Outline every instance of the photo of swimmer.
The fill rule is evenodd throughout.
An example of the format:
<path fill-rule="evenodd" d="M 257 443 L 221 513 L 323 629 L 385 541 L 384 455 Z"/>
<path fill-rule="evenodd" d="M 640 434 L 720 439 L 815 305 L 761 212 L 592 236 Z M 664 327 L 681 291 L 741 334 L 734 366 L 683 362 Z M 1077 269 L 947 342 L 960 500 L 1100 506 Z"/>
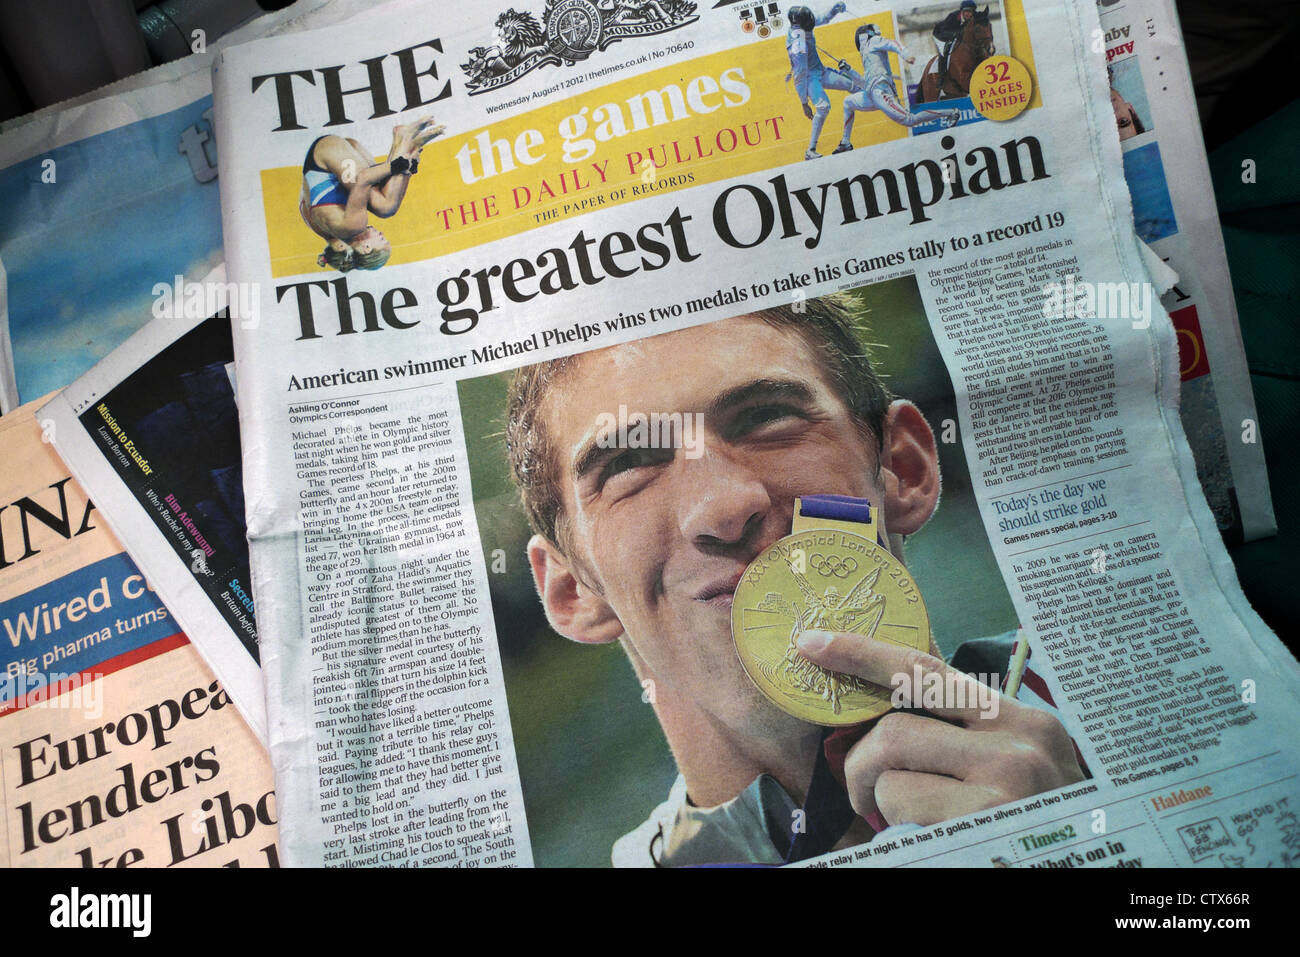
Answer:
<path fill-rule="evenodd" d="M 354 269 L 377 270 L 388 262 L 393 248 L 382 232 L 369 223 L 371 214 L 385 220 L 398 212 L 411 178 L 418 172 L 420 154 L 424 146 L 446 130 L 429 116 L 394 128 L 392 144 L 386 160 L 376 164 L 358 140 L 334 135 L 321 136 L 312 142 L 303 161 L 299 211 L 306 225 L 327 243 L 316 263 L 344 272 Z"/>
<path fill-rule="evenodd" d="M 999 693 L 1020 634 L 1018 618 L 988 542 L 955 426 L 956 396 L 927 319 L 916 277 L 906 275 L 806 301 L 800 310 L 783 305 L 458 384 L 479 531 L 488 554 L 499 548 L 503 571 L 489 580 L 535 864 L 543 866 L 698 866 L 722 863 L 781 864 L 872 841 L 893 826 L 937 823 L 960 813 L 1080 780 L 1086 775 L 1041 674 L 1033 670 L 1015 695 Z M 975 676 L 991 712 L 959 732 L 969 764 L 944 782 L 916 779 L 920 790 L 899 801 L 855 776 L 858 763 L 899 729 L 900 715 L 856 724 L 837 735 L 777 709 L 745 674 L 734 644 L 730 609 L 742 568 L 791 530 L 795 495 L 850 495 L 882 505 L 884 543 L 917 581 L 932 623 L 933 666 Z M 622 407 L 683 422 L 676 439 L 644 449 L 601 439 L 600 413 Z M 976 755 L 996 741 L 1049 773 L 1033 781 L 1011 763 L 999 767 L 995 794 L 978 783 L 993 766 Z M 796 840 L 787 824 L 800 809 L 827 826 Z M 945 723 L 916 716 L 918 735 L 951 733 Z M 879 640 L 858 634 L 837 638 L 865 646 Z M 854 755 L 840 776 L 843 743 Z M 909 652 L 885 641 L 882 654 Z"/>

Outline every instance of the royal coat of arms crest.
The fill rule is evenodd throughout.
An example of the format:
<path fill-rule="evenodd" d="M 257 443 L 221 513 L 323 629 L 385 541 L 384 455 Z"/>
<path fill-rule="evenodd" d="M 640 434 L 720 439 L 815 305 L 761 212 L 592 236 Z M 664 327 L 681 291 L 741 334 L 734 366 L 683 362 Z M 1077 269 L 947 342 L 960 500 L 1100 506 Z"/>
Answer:
<path fill-rule="evenodd" d="M 533 70 L 546 65 L 571 65 L 620 40 L 662 34 L 695 22 L 697 5 L 689 0 L 548 0 L 540 21 L 530 12 L 507 8 L 495 21 L 496 41 L 492 46 L 470 48 L 468 62 L 460 64 L 467 77 L 466 85 L 471 96 L 507 86 Z"/>

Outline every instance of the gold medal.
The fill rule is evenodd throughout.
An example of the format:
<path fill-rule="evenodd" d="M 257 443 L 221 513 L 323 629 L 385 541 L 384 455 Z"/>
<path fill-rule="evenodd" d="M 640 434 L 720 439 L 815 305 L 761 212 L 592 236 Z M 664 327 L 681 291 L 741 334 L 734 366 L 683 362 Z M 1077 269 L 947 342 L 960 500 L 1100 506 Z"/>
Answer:
<path fill-rule="evenodd" d="M 876 521 L 864 522 L 804 517 L 801 500 L 796 500 L 794 532 L 766 549 L 747 568 L 735 592 L 732 607 L 732 633 L 739 659 L 752 681 L 775 705 L 796 718 L 823 726 L 847 726 L 876 718 L 889 710 L 892 691 L 855 676 L 827 671 L 798 653 L 797 640 L 804 631 L 849 632 L 929 652 L 931 637 L 927 612 L 916 583 L 901 562 L 876 542 Z"/>

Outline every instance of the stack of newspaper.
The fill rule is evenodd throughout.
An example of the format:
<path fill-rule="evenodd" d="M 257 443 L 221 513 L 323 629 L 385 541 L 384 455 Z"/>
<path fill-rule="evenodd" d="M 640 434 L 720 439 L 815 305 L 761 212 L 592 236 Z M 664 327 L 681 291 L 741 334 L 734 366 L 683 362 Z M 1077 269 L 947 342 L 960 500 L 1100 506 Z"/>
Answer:
<path fill-rule="evenodd" d="M 1276 532 L 1237 318 L 1177 21 L 1170 0 L 780 4 L 539 0 L 525 9 L 400 2 L 324 4 L 249 41 L 239 36 L 179 77 L 31 121 L 0 136 L 15 211 L 0 238 L 9 403 L 25 402 L 0 431 L 15 468 L 0 509 L 0 610 L 10 647 L 1 721 L 9 864 L 122 862 L 422 866 L 813 864 L 1123 867 L 1295 864 L 1300 666 L 1245 602 L 1223 544 Z M 115 205 L 95 177 L 126 158 L 170 168 L 175 194 L 150 188 Z M 86 216 L 128 239 L 110 264 L 88 250 Z"/>

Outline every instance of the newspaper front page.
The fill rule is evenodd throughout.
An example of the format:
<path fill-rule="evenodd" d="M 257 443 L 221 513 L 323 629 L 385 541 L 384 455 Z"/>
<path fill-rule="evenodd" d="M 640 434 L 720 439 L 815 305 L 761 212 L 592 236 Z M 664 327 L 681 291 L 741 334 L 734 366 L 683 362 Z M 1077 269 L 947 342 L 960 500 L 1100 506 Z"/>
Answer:
<path fill-rule="evenodd" d="M 417 866 L 948 863 L 1053 867 L 1290 863 L 1296 850 L 1296 663 L 1241 597 L 1178 418 L 1178 342 L 1143 265 L 1092 4 L 1022 3 L 777 7 L 558 2 L 447 18 L 437 7 L 378 7 L 337 29 L 229 48 L 215 66 L 228 275 L 257 306 L 234 314 L 249 542 L 286 863 Z M 854 556 L 825 546 L 755 608 L 734 608 L 746 577 L 772 566 L 806 500 L 870 504 L 878 542 Z M 751 611 L 784 621 L 770 656 L 748 671 L 740 655 Z M 780 678 L 812 695 L 823 719 L 798 719 L 760 688 Z M 840 720 L 845 701 L 886 688 L 892 711 L 865 721 Z"/>
<path fill-rule="evenodd" d="M 0 867 L 278 866 L 276 808 L 269 755 L 239 716 L 222 687 L 58 457 L 32 403 L 0 419 L 0 452 L 7 467 L 0 477 L 0 665 L 0 789 L 5 825 L 0 838 Z"/>

